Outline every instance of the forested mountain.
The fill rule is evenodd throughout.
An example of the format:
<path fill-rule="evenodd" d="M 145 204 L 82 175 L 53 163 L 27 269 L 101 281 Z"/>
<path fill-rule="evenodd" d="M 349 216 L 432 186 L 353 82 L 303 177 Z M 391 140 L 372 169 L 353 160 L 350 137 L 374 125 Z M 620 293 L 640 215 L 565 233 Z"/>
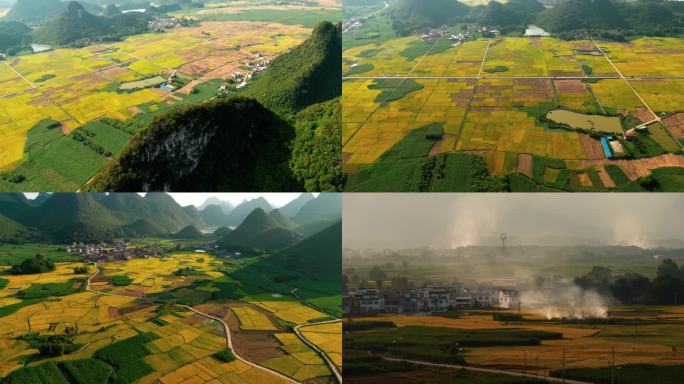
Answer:
<path fill-rule="evenodd" d="M 278 224 L 282 227 L 287 229 L 294 230 L 299 226 L 293 221 L 279 209 L 274 209 L 267 214 Z"/>
<path fill-rule="evenodd" d="M 417 31 L 447 25 L 454 24 L 470 12 L 470 8 L 466 5 L 454 0 L 397 0 L 391 7 L 389 12 L 393 27 L 399 35 L 408 35 Z"/>
<path fill-rule="evenodd" d="M 293 189 L 293 182 L 288 166 L 290 156 L 288 144 L 294 136 L 292 128 L 281 118 L 254 100 L 241 97 L 235 97 L 177 109 L 154 120 L 149 127 L 136 135 L 117 159 L 104 168 L 92 181 L 87 188 L 91 190 L 130 191 L 166 191 L 284 191 Z"/>
<path fill-rule="evenodd" d="M 296 112 L 311 105 L 339 97 L 341 93 L 341 24 L 335 25 L 329 22 L 321 22 L 306 41 L 289 52 L 274 59 L 265 72 L 249 85 L 242 94 L 256 99 L 268 108 L 276 112 L 284 114 Z"/>
<path fill-rule="evenodd" d="M 34 205 L 22 194 L 0 193 L 0 208 L 5 224 L 16 232 L 26 230 L 31 236 L 45 240 L 58 242 L 106 240 L 116 237 L 129 236 L 133 237 L 144 236 L 168 235 L 188 226 L 204 226 L 203 222 L 194 219 L 167 194 L 148 194 L 144 197 L 134 194 L 108 194 L 58 193 L 49 195 L 43 204 Z"/>
<path fill-rule="evenodd" d="M 219 205 L 222 209 L 225 214 L 226 214 L 233 210 L 234 206 L 228 201 L 220 200 L 219 198 L 215 197 L 211 197 L 206 200 L 198 207 L 197 207 L 200 211 L 205 209 L 207 206 L 212 205 Z"/>
<path fill-rule="evenodd" d="M 535 21 L 540 26 L 563 37 L 573 37 L 587 30 L 599 37 L 622 40 L 625 35 L 643 35 L 666 36 L 681 33 L 684 29 L 684 9 L 679 2 L 663 1 L 639 0 L 635 2 L 620 2 L 608 0 L 565 0 L 558 5 L 539 13 Z"/>
<path fill-rule="evenodd" d="M 11 53 L 13 49 L 23 47 L 31 42 L 31 28 L 20 22 L 8 21 L 0 21 L 0 51 L 8 52 Z"/>
<path fill-rule="evenodd" d="M 264 197 L 261 197 L 250 200 L 246 200 L 234 208 L 227 216 L 226 225 L 231 226 L 237 226 L 241 224 L 250 213 L 256 209 L 261 209 L 265 211 L 265 212 L 269 212 L 272 208 L 268 201 Z"/>
<path fill-rule="evenodd" d="M 9 21 L 17 21 L 27 23 L 42 22 L 65 10 L 65 4 L 58 0 L 16 0 L 15 3 L 5 16 L 5 19 Z"/>
<path fill-rule="evenodd" d="M 12 243 L 28 241 L 33 235 L 26 227 L 15 221 L 7 217 L 0 214 L 0 243 Z"/>
<path fill-rule="evenodd" d="M 297 231 L 306 237 L 312 236 L 336 222 L 342 219 L 342 212 L 341 201 L 336 194 L 326 193 L 322 193 L 315 199 L 311 200 L 304 205 L 293 219 L 299 226 Z"/>
<path fill-rule="evenodd" d="M 227 215 L 219 204 L 213 204 L 205 207 L 200 213 L 203 220 L 206 224 L 214 226 L 222 226 L 229 225 Z"/>
<path fill-rule="evenodd" d="M 205 236 L 202 233 L 199 229 L 193 225 L 189 225 L 172 235 L 172 237 L 180 239 L 199 239 Z"/>
<path fill-rule="evenodd" d="M 219 246 L 230 251 L 237 251 L 245 253 L 257 253 L 268 252 L 286 248 L 302 240 L 302 236 L 295 231 L 284 228 L 266 213 L 263 209 L 257 208 L 249 214 L 242 223 L 233 231 L 218 241 Z"/>
<path fill-rule="evenodd" d="M 314 235 L 289 248 L 274 253 L 272 257 L 282 262 L 283 266 L 289 270 L 304 271 L 319 276 L 323 275 L 340 278 L 339 273 L 342 267 L 342 229 L 341 220 L 326 228 Z"/>
<path fill-rule="evenodd" d="M 107 17 L 94 15 L 88 12 L 80 2 L 72 1 L 67 4 L 66 10 L 50 20 L 34 32 L 34 41 L 52 45 L 61 45 L 72 44 L 83 45 L 96 41 L 112 41 L 119 40 L 125 36 L 142 33 L 147 30 L 148 15 L 142 13 L 114 14 Z"/>
<path fill-rule="evenodd" d="M 309 193 L 302 193 L 295 199 L 290 202 L 284 206 L 280 208 L 281 212 L 291 218 L 296 216 L 300 209 L 310 201 L 315 198 L 313 194 Z"/>
<path fill-rule="evenodd" d="M 663 36 L 681 34 L 684 29 L 684 6 L 681 2 L 656 0 L 637 0 L 633 2 L 606 0 L 563 0 L 557 5 L 546 8 L 537 0 L 512 0 L 505 3 L 491 1 L 485 5 L 469 7 L 454 0 L 400 0 L 392 5 L 389 12 L 395 31 L 400 35 L 422 33 L 431 28 L 454 25 L 459 22 L 485 25 L 499 28 L 503 33 L 514 32 L 520 34 L 528 23 L 534 23 L 562 37 L 573 38 L 583 37 L 587 31 L 602 38 L 623 40 L 625 35 L 654 35 Z"/>

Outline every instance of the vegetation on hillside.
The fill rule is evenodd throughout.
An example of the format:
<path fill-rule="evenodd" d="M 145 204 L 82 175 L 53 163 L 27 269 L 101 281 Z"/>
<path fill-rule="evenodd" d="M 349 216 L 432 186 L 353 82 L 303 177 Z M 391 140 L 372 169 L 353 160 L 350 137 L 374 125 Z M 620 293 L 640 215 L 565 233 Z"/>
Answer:
<path fill-rule="evenodd" d="M 503 3 L 492 1 L 485 5 L 469 7 L 455 0 L 400 0 L 391 7 L 390 15 L 395 30 L 399 36 L 425 32 L 427 29 L 455 25 L 459 23 L 471 23 L 496 27 L 503 33 L 521 33 L 529 23 L 534 23 L 563 38 L 584 38 L 587 32 L 604 39 L 622 40 L 631 35 L 672 36 L 680 35 L 684 30 L 684 6 L 678 2 L 654 0 L 637 0 L 633 2 L 621 2 L 613 0 L 564 0 L 552 7 L 546 8 L 537 0 L 514 0 Z"/>
<path fill-rule="evenodd" d="M 51 45 L 65 45 L 84 46 L 96 41 L 115 41 L 120 40 L 125 36 L 142 33 L 147 30 L 148 14 L 135 12 L 124 14 L 112 15 L 108 17 L 91 15 L 80 3 L 73 1 L 68 4 L 66 11 L 49 21 L 34 32 L 34 41 Z"/>
<path fill-rule="evenodd" d="M 23 23 L 10 21 L 0 21 L 0 52 L 6 52 L 11 55 L 15 53 L 23 47 L 27 46 L 31 41 L 31 29 Z"/>
<path fill-rule="evenodd" d="M 288 145 L 294 135 L 291 127 L 282 119 L 256 101 L 242 97 L 233 97 L 175 110 L 154 120 L 149 127 L 136 135 L 116 160 L 103 169 L 88 186 L 88 190 L 125 191 L 158 190 L 191 191 L 275 191 L 292 189 L 293 181 L 287 163 L 290 156 Z"/>
<path fill-rule="evenodd" d="M 305 190 L 312 191 L 332 192 L 341 191 L 342 184 L 341 167 L 341 149 L 340 145 L 341 129 L 341 107 L 340 98 L 314 105 L 303 110 L 297 114 L 294 120 L 295 138 L 292 145 L 292 154 L 290 165 L 294 176 L 298 182 L 302 184 Z"/>
<path fill-rule="evenodd" d="M 280 114 L 287 114 L 294 113 L 311 105 L 333 99 L 341 95 L 341 30 L 341 24 L 335 25 L 329 22 L 321 22 L 306 41 L 289 52 L 282 55 L 273 60 L 268 69 L 246 88 L 242 95 L 255 98 L 266 107 Z"/>

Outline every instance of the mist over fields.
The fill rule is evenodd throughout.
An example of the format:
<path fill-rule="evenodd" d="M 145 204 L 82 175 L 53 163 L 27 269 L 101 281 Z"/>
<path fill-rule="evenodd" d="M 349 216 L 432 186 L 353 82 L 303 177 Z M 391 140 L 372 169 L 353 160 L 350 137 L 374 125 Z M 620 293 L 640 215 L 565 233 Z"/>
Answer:
<path fill-rule="evenodd" d="M 684 247 L 684 235 L 681 229 L 681 213 L 684 209 L 684 197 L 676 194 L 661 194 L 654 196 L 645 194 L 603 195 L 598 194 L 550 195 L 517 194 L 513 195 L 481 194 L 431 194 L 427 196 L 415 194 L 348 194 L 343 197 L 344 220 L 343 225 L 344 247 L 349 248 L 397 249 L 417 247 L 452 248 L 471 245 L 499 245 L 501 232 L 507 233 L 506 245 L 530 245 L 553 246 L 578 245 L 634 245 L 642 247 Z"/>

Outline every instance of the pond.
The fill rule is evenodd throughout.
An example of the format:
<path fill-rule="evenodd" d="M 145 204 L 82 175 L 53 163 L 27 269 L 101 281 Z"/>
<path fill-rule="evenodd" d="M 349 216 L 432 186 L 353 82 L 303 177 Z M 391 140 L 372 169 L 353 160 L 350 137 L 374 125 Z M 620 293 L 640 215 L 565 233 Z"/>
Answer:
<path fill-rule="evenodd" d="M 624 132 L 621 123 L 620 118 L 616 117 L 584 114 L 560 109 L 559 109 L 548 112 L 546 118 L 557 123 L 564 124 L 577 129 L 591 130 L 599 132 L 619 134 Z"/>
<path fill-rule="evenodd" d="M 45 52 L 45 51 L 49 51 L 53 48 L 51 46 L 42 44 L 34 44 L 36 43 L 30 45 L 34 53 Z"/>
<path fill-rule="evenodd" d="M 531 24 L 529 25 L 528 25 L 525 31 L 524 36 L 550 36 L 550 33 L 547 32 L 541 28 L 535 25 Z"/>

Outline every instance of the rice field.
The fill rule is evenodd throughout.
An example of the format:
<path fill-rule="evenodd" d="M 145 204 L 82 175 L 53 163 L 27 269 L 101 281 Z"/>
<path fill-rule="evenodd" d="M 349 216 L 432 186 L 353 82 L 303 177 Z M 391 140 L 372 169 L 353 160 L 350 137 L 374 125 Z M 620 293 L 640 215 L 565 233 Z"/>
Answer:
<path fill-rule="evenodd" d="M 389 315 L 367 319 L 392 321 L 399 327 L 415 326 L 426 327 L 453 328 L 460 331 L 495 330 L 527 330 L 562 333 L 563 338 L 556 340 L 544 340 L 539 345 L 463 348 L 463 356 L 467 364 L 515 371 L 532 373 L 536 371 L 542 373 L 563 368 L 563 355 L 565 355 L 565 368 L 596 368 L 609 366 L 614 348 L 616 365 L 633 364 L 675 365 L 681 364 L 681 349 L 684 345 L 684 339 L 678 336 L 684 328 L 684 306 L 656 307 L 625 307 L 611 308 L 612 318 L 639 318 L 645 322 L 637 328 L 632 325 L 604 324 L 568 324 L 558 321 L 525 322 L 507 323 L 494 320 L 491 314 L 479 314 L 475 312 L 455 318 L 449 318 L 437 316 L 419 316 Z M 540 314 L 523 312 L 526 319 L 539 319 L 544 318 Z"/>
<path fill-rule="evenodd" d="M 218 322 L 200 317 L 182 307 L 137 300 L 140 296 L 177 304 L 204 302 L 200 310 L 234 312 L 240 325 L 239 329 L 231 327 L 233 332 L 243 334 L 268 332 L 277 342 L 276 357 L 257 359 L 254 363 L 273 369 L 299 381 L 330 376 L 331 372 L 321 357 L 294 334 L 283 327 L 284 323 L 301 324 L 328 316 L 303 304 L 293 298 L 275 297 L 268 292 L 261 294 L 254 291 L 250 281 L 234 280 L 224 272 L 240 267 L 242 263 L 225 266 L 222 260 L 206 253 L 176 252 L 161 258 L 137 259 L 99 264 L 100 272 L 92 281 L 91 288 L 106 295 L 80 289 L 82 282 L 96 270 L 92 265 L 87 265 L 88 274 L 74 275 L 74 268 L 85 265 L 81 262 L 57 262 L 55 271 L 33 275 L 2 275 L 9 281 L 0 291 L 0 377 L 23 367 L 26 360 L 29 367 L 42 363 L 45 359 L 33 362 L 37 350 L 20 338 L 30 332 L 45 336 L 66 334 L 71 329 L 78 329 L 70 341 L 80 349 L 61 357 L 59 361 L 98 358 L 98 351 L 113 344 L 145 334 L 155 336 L 144 342 L 144 356 L 135 363 L 135 369 L 140 375 L 136 383 L 287 383 L 287 381 L 237 360 L 225 363 L 212 355 L 226 348 L 226 338 Z M 318 345 L 336 361 L 340 360 L 341 352 L 335 343 L 341 339 L 341 327 L 313 325 L 306 330 L 308 339 Z M 76 292 L 35 301 L 23 300 L 15 294 L 36 284 L 58 284 L 76 287 Z M 249 289 L 251 296 L 245 296 L 243 302 L 251 302 L 273 315 L 246 305 L 232 305 L 234 298 L 211 294 L 223 292 L 225 283 L 239 288 L 233 294 Z M 125 276 L 128 281 L 123 285 L 116 285 L 114 276 Z M 193 270 L 192 274 L 181 274 L 179 270 Z M 239 348 L 252 348 L 248 342 Z"/>
<path fill-rule="evenodd" d="M 190 91 L 181 89 L 180 99 L 154 87 L 136 89 L 139 85 L 154 86 L 175 71 L 202 82 L 225 76 L 253 58 L 257 52 L 265 59 L 270 59 L 301 43 L 310 33 L 310 29 L 301 26 L 259 22 L 235 21 L 206 21 L 196 26 L 180 28 L 171 33 L 135 35 L 123 41 L 80 48 L 66 48 L 35 54 L 9 58 L 0 64 L 0 171 L 15 168 L 26 158 L 25 147 L 27 132 L 41 120 L 50 119 L 60 122 L 66 134 L 84 124 L 103 117 L 124 120 L 132 118 L 142 106 L 152 103 L 176 104 Z M 117 90 L 120 86 L 128 87 L 133 83 L 133 88 L 124 93 Z M 84 175 L 85 180 L 92 175 Z"/>
<path fill-rule="evenodd" d="M 566 170 L 540 177 L 536 182 L 562 189 L 590 191 L 613 188 L 612 183 L 601 167 L 587 166 L 587 161 L 606 159 L 598 139 L 600 134 L 615 134 L 624 141 L 623 133 L 641 123 L 650 122 L 684 110 L 684 80 L 676 78 L 650 78 L 642 76 L 684 76 L 684 69 L 675 58 L 684 53 L 684 39 L 666 38 L 644 38 L 624 43 L 598 41 L 598 49 L 591 40 L 565 41 L 551 37 L 501 37 L 494 39 L 475 39 L 446 48 L 438 41 L 409 36 L 346 49 L 343 53 L 343 73 L 351 72 L 343 82 L 342 116 L 343 170 L 350 175 L 358 174 L 364 179 L 393 166 L 386 156 L 395 145 L 409 145 L 415 131 L 433 123 L 443 124 L 444 135 L 424 153 L 416 153 L 410 162 L 396 163 L 396 177 L 416 178 L 421 166 L 418 158 L 458 152 L 473 153 L 484 157 L 490 173 L 508 175 L 522 172 L 516 165 L 518 156 L 536 156 L 548 159 L 567 161 Z M 581 129 L 579 125 L 560 126 L 549 121 L 547 114 L 555 108 L 581 114 L 583 119 L 599 114 L 610 125 Z M 421 86 L 401 96 L 383 99 L 373 77 L 391 78 L 398 90 L 412 82 Z M 678 157 L 679 146 L 670 136 L 679 137 L 677 129 L 656 127 L 656 145 Z M 627 78 L 622 80 L 601 49 Z M 516 184 L 516 188 L 531 189 L 535 182 L 528 185 Z M 590 131 L 596 134 L 592 137 L 583 133 Z M 384 185 L 368 181 L 368 185 Z M 379 170 L 370 171 L 375 164 Z"/>

